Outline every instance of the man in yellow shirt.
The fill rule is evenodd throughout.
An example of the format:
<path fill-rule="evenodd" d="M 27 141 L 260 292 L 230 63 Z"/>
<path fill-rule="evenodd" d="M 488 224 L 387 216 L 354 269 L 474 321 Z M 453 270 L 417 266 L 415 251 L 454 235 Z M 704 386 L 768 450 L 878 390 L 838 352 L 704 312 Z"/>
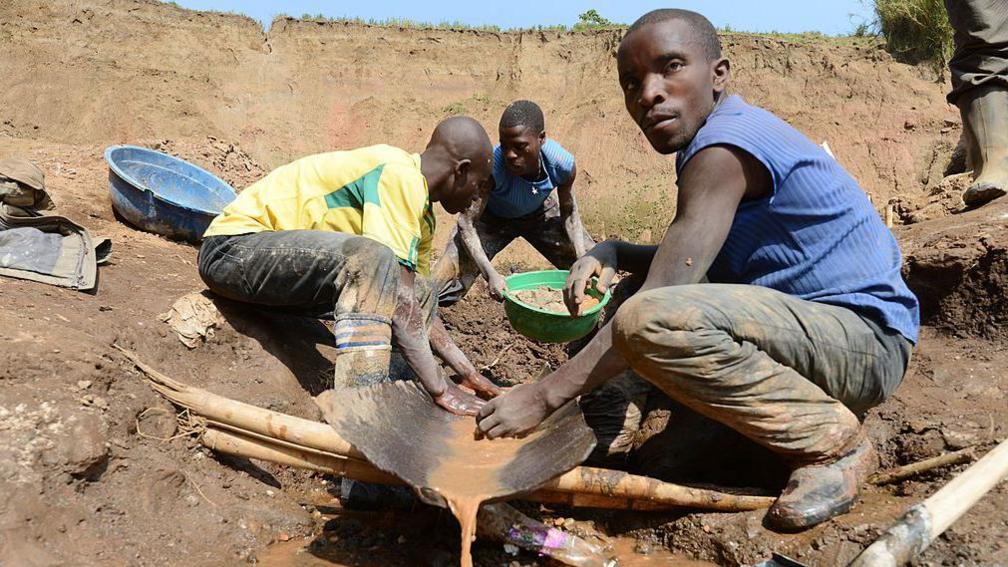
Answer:
<path fill-rule="evenodd" d="M 212 292 L 234 300 L 270 306 L 335 308 L 336 387 L 372 384 L 388 379 L 392 338 L 421 383 L 439 405 L 457 414 L 475 414 L 482 402 L 444 378 L 434 358 L 435 351 L 461 379 L 461 383 L 482 394 L 495 395 L 500 390 L 481 375 L 450 338 L 439 320 L 432 316 L 436 299 L 430 286 L 415 279 L 415 272 L 428 276 L 435 223 L 431 203 L 438 202 L 452 214 L 465 210 L 490 176 L 492 147 L 484 128 L 469 117 L 453 117 L 438 124 L 423 154 L 412 154 L 386 144 L 309 156 L 279 168 L 243 191 L 208 227 L 199 255 L 199 273 Z"/>

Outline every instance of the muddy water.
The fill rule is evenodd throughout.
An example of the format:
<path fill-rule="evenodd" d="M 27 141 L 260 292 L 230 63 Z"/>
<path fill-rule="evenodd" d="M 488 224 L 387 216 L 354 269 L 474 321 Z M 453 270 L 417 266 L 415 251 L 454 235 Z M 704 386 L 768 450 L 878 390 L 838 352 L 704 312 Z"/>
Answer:
<path fill-rule="evenodd" d="M 257 556 L 257 563 L 266 567 L 347 567 L 365 565 L 424 564 L 419 558 L 427 555 L 414 548 L 419 560 L 404 562 L 401 554 L 390 554 L 390 549 L 386 548 L 367 551 L 367 559 L 346 554 L 343 558 L 336 558 L 341 554 L 329 550 L 329 545 L 311 546 L 309 540 L 299 539 L 275 544 Z M 607 538 L 614 551 L 613 555 L 617 558 L 619 567 L 713 567 L 717 564 L 694 560 L 662 550 L 655 550 L 645 556 L 634 552 L 638 542 L 633 538 Z M 546 559 L 532 562 L 533 565 L 556 564 Z M 527 564 L 528 559 L 517 558 L 523 564 Z M 408 545 L 423 545 L 419 542 Z M 393 543 L 394 546 L 403 547 Z"/>
<path fill-rule="evenodd" d="M 613 550 L 613 554 L 618 560 L 618 567 L 713 567 L 717 564 L 693 560 L 676 555 L 662 549 L 656 549 L 647 554 L 639 554 L 635 550 L 639 542 L 631 538 L 612 538 L 609 542 Z"/>
<path fill-rule="evenodd" d="M 494 439 L 475 439 L 475 421 L 471 419 L 460 419 L 452 422 L 451 434 L 446 442 L 448 453 L 429 477 L 429 486 L 443 496 L 461 525 L 461 566 L 472 567 L 471 545 L 476 532 L 476 517 L 480 504 L 487 499 L 510 491 L 502 482 L 500 474 L 507 464 L 513 461 L 520 448 L 528 443 L 529 439 L 522 440 L 510 438 Z M 531 438 L 541 433 L 533 432 Z"/>

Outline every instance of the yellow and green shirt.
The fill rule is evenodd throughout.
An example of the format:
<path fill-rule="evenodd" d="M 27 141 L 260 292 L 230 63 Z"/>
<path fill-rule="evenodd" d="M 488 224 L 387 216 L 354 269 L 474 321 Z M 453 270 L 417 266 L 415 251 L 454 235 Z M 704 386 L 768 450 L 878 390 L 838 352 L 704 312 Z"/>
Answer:
<path fill-rule="evenodd" d="M 421 172 L 420 156 L 388 145 L 376 145 L 354 150 L 332 152 L 305 157 L 277 169 L 247 188 L 214 219 L 203 236 L 235 235 L 269 231 L 306 229 L 333 231 L 354 234 L 370 238 L 390 248 L 405 266 L 427 276 L 429 270 L 435 221 L 430 201 L 427 183 Z"/>

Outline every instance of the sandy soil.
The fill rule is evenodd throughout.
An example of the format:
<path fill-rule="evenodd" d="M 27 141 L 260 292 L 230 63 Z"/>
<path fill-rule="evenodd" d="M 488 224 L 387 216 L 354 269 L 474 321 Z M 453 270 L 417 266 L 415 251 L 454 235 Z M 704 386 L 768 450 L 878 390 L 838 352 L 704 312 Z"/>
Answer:
<path fill-rule="evenodd" d="M 98 293 L 88 294 L 0 278 L 0 495 L 0 559 L 13 565 L 110 564 L 212 565 L 245 563 L 362 565 L 451 564 L 457 561 L 458 531 L 449 514 L 438 511 L 351 513 L 339 509 L 332 478 L 213 455 L 177 425 L 174 409 L 155 394 L 110 345 L 120 343 L 174 378 L 250 403 L 309 418 L 320 417 L 308 394 L 322 390 L 331 374 L 329 333 L 316 321 L 226 308 L 226 322 L 206 344 L 189 351 L 158 318 L 181 295 L 204 288 L 195 270 L 196 248 L 133 230 L 116 221 L 109 205 L 102 152 L 107 144 L 125 142 L 160 148 L 194 161 L 241 188 L 278 163 L 304 153 L 381 141 L 418 148 L 435 122 L 456 102 L 491 127 L 504 103 L 519 96 L 540 96 L 554 135 L 577 154 L 584 183 L 578 187 L 592 234 L 652 240 L 669 218 L 672 162 L 652 155 L 624 116 L 611 74 L 615 34 L 509 34 L 395 29 L 282 20 L 267 34 L 246 18 L 186 11 L 148 0 L 11 1 L 0 6 L 0 154 L 26 156 L 40 165 L 61 211 L 114 242 L 114 261 L 101 269 Z M 965 213 L 941 173 L 959 133 L 958 117 L 942 102 L 942 88 L 927 71 L 896 63 L 871 40 L 810 40 L 731 35 L 725 38 L 740 92 L 793 122 L 817 141 L 827 139 L 837 156 L 864 184 L 880 211 L 893 199 L 905 254 L 907 279 L 921 297 L 927 324 L 910 373 L 894 398 L 870 413 L 867 423 L 888 467 L 971 445 L 986 447 L 1008 435 L 1005 305 L 1008 203 Z M 895 517 L 952 477 L 962 466 L 869 491 L 853 513 L 797 536 L 765 531 L 760 514 L 610 513 L 525 506 L 523 512 L 589 535 L 621 536 L 625 552 L 665 549 L 684 559 L 739 566 L 780 550 L 813 565 L 839 564 L 853 556 Z M 509 331 L 502 309 L 479 284 L 462 304 L 443 313 L 449 329 L 478 366 L 503 385 L 532 380 L 567 359 L 563 346 L 535 344 Z M 935 543 L 919 560 L 922 565 L 987 565 L 1008 563 L 1008 487 L 1001 485 Z M 477 543 L 476 565 L 544 564 L 531 554 L 509 556 L 498 544 Z M 519 246 L 500 261 L 501 269 L 542 265 L 542 259 Z M 733 466 L 743 475 L 760 464 L 738 459 Z"/>
<path fill-rule="evenodd" d="M 544 310 L 563 314 L 567 314 L 568 311 L 564 302 L 562 291 L 544 286 L 518 291 L 513 294 L 515 298 L 524 303 Z M 587 310 L 599 304 L 599 299 L 592 296 L 587 296 L 581 304 L 581 310 Z"/>

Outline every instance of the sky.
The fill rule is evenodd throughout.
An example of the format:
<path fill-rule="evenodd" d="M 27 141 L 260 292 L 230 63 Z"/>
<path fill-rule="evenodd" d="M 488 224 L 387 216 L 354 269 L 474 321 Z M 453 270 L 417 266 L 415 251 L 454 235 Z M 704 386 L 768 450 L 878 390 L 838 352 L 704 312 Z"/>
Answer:
<path fill-rule="evenodd" d="M 686 0 L 674 3 L 645 0 L 605 0 L 590 2 L 571 0 L 511 0 L 507 2 L 493 2 L 465 0 L 374 0 L 360 1 L 290 0 L 286 1 L 250 0 L 176 0 L 177 4 L 188 8 L 243 13 L 263 23 L 267 29 L 274 16 L 281 13 L 297 17 L 306 14 L 381 20 L 398 18 L 430 23 L 459 22 L 474 26 L 494 25 L 504 28 L 544 26 L 561 24 L 570 26 L 577 22 L 579 14 L 594 8 L 604 17 L 619 23 L 629 23 L 651 9 L 666 7 L 690 9 L 704 14 L 719 28 L 729 27 L 739 31 L 819 32 L 829 35 L 849 34 L 858 24 L 872 20 L 872 10 L 866 0 Z"/>

